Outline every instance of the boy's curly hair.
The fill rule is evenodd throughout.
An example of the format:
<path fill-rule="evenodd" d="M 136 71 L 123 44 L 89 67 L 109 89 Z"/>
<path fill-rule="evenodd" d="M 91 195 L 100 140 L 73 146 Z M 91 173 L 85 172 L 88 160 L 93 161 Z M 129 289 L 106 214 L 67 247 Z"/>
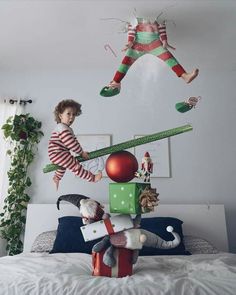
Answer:
<path fill-rule="evenodd" d="M 74 109 L 75 111 L 75 115 L 78 116 L 82 113 L 81 106 L 81 104 L 71 99 L 66 99 L 68 100 L 63 100 L 60 102 L 58 104 L 55 108 L 54 112 L 55 120 L 58 123 L 62 122 L 61 121 L 59 114 L 62 114 L 66 108 L 70 107 Z"/>

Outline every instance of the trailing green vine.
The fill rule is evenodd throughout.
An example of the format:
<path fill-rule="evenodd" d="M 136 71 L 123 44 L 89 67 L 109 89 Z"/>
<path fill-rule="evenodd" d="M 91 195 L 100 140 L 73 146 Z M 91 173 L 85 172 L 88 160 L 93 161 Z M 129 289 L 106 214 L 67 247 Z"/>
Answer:
<path fill-rule="evenodd" d="M 4 199 L 3 211 L 0 215 L 0 236 L 7 241 L 7 245 L 6 250 L 9 255 L 13 255 L 21 253 L 23 248 L 22 238 L 22 234 L 24 230 L 26 219 L 26 211 L 27 205 L 30 200 L 30 196 L 26 192 L 27 188 L 31 186 L 31 180 L 27 173 L 28 167 L 33 161 L 38 144 L 43 134 L 41 130 L 41 122 L 36 120 L 28 114 L 23 114 L 17 115 L 8 118 L 6 122 L 2 127 L 4 133 L 4 137 L 10 141 L 10 148 L 7 152 L 11 160 L 11 165 L 7 175 L 8 175 L 9 185 L 7 195 Z"/>

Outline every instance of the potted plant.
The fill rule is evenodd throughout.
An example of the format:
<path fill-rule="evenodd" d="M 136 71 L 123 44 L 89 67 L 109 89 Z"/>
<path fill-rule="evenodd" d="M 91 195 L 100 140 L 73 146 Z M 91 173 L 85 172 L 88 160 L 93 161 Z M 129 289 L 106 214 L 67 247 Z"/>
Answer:
<path fill-rule="evenodd" d="M 26 218 L 26 210 L 30 197 L 27 193 L 27 188 L 31 186 L 31 180 L 27 173 L 29 165 L 32 163 L 37 149 L 37 145 L 43 135 L 41 128 L 41 123 L 28 114 L 22 114 L 9 117 L 6 122 L 2 127 L 4 133 L 4 137 L 10 141 L 10 147 L 7 151 L 7 153 L 10 157 L 11 161 L 11 165 L 7 175 L 8 175 L 9 185 L 7 195 L 4 199 L 3 211 L 0 215 L 0 236 L 7 241 L 6 251 L 9 255 L 13 255 L 21 253 L 23 248 L 22 237 L 22 232 L 23 234 Z"/>

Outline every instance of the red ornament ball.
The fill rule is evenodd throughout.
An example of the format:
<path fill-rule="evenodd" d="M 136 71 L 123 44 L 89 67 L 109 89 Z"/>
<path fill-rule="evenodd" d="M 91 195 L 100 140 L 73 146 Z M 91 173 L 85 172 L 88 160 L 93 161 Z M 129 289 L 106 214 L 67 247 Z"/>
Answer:
<path fill-rule="evenodd" d="M 134 178 L 135 177 L 135 173 L 138 169 L 138 163 L 136 157 L 131 153 L 127 151 L 119 151 L 121 152 L 116 152 L 111 154 L 108 158 L 106 162 L 106 170 L 107 174 L 113 181 L 118 182 L 128 182 Z"/>

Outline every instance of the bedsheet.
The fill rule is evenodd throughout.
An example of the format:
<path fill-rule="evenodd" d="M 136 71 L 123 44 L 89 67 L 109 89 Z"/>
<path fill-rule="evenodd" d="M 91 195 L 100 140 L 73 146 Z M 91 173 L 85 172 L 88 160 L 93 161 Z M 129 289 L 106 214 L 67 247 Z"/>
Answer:
<path fill-rule="evenodd" d="M 131 277 L 119 278 L 95 277 L 91 276 L 92 269 L 91 264 L 91 255 L 78 253 L 63 254 L 63 253 L 52 254 L 44 253 L 24 253 L 11 257 L 7 256 L 0 259 L 0 295 L 49 295 L 53 294 L 60 295 L 156 295 L 192 295 L 236 295 L 236 254 L 225 253 L 213 254 L 203 254 L 188 256 L 153 256 L 139 257 L 137 264 L 134 267 L 134 273 Z"/>

